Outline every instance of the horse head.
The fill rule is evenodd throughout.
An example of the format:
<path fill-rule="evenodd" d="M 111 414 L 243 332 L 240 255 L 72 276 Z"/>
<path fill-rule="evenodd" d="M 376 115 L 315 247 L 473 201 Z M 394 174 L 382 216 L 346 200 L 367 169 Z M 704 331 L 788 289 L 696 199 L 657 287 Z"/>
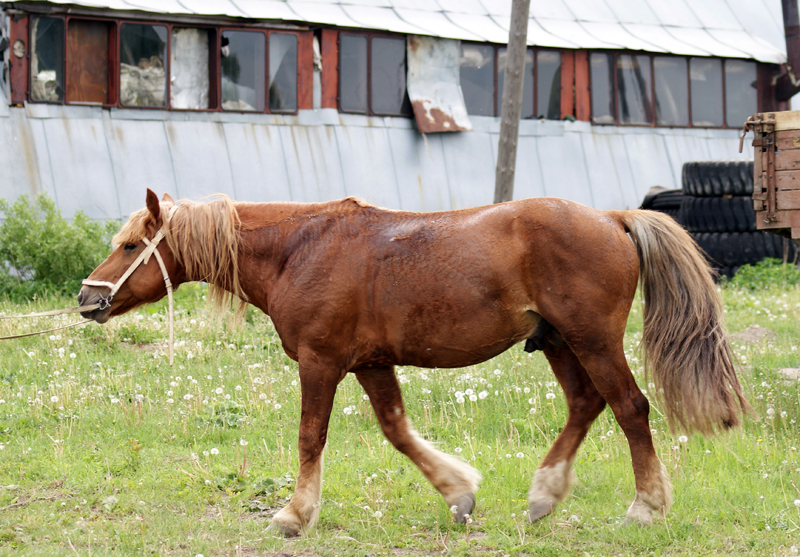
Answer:
<path fill-rule="evenodd" d="M 175 286 L 183 282 L 185 273 L 166 241 L 161 241 L 165 236 L 171 209 L 176 206 L 174 200 L 166 193 L 160 203 L 155 193 L 148 188 L 145 208 L 134 213 L 112 241 L 115 248 L 105 261 L 98 266 L 85 281 L 78 296 L 78 304 L 83 305 L 99 304 L 99 308 L 81 314 L 103 324 L 112 317 L 123 314 L 140 305 L 158 301 L 167 294 L 166 280 L 170 280 Z"/>

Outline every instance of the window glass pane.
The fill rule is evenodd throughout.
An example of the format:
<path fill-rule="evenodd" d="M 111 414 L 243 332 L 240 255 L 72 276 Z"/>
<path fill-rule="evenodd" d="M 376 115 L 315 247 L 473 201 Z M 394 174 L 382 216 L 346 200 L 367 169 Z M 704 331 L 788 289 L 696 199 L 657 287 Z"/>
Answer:
<path fill-rule="evenodd" d="M 164 65 L 166 52 L 167 32 L 166 26 L 156 25 L 122 24 L 120 32 L 120 99 L 122 104 L 128 106 L 165 106 L 166 76 Z"/>
<path fill-rule="evenodd" d="M 295 112 L 298 106 L 297 101 L 297 80 L 298 72 L 297 65 L 298 39 L 296 35 L 283 33 L 271 33 L 269 40 L 269 108 L 271 112 Z"/>
<path fill-rule="evenodd" d="M 495 76 L 494 63 L 494 47 L 487 45 L 461 43 L 460 70 L 460 82 L 468 114 L 490 116 L 495 116 L 494 80 Z"/>
<path fill-rule="evenodd" d="M 66 99 L 70 102 L 95 103 L 108 103 L 108 70 L 109 66 L 108 51 L 108 24 L 104 22 L 88 20 L 79 20 L 73 19 L 69 21 L 67 41 L 67 84 Z"/>
<path fill-rule="evenodd" d="M 521 118 L 532 118 L 534 115 L 534 58 L 532 49 L 526 49 L 524 77 Z M 507 54 L 507 48 L 498 48 L 497 73 L 497 87 L 496 114 L 500 115 L 502 111 L 502 98 L 504 87 L 504 82 Z"/>
<path fill-rule="evenodd" d="M 687 126 L 689 121 L 688 112 L 688 85 L 687 62 L 686 58 L 670 56 L 655 56 L 653 61 L 655 84 L 656 124 L 660 126 Z"/>
<path fill-rule="evenodd" d="M 376 114 L 395 115 L 410 115 L 410 105 L 406 89 L 406 40 L 398 38 L 374 37 L 371 41 L 371 69 L 370 73 L 371 103 L 372 112 Z"/>
<path fill-rule="evenodd" d="M 561 90 L 561 60 L 560 53 L 556 51 L 541 50 L 537 51 L 537 107 L 538 117 L 557 120 L 561 118 L 560 98 Z"/>
<path fill-rule="evenodd" d="M 64 26 L 63 20 L 58 18 L 42 17 L 33 17 L 31 24 L 31 53 L 30 64 L 31 86 L 30 98 L 34 101 L 61 101 L 63 97 Z"/>
<path fill-rule="evenodd" d="M 170 75 L 170 103 L 172 108 L 181 109 L 209 109 L 209 91 L 210 87 L 209 70 L 209 31 L 204 29 L 188 28 L 173 28 L 172 33 Z"/>
<path fill-rule="evenodd" d="M 363 35 L 353 35 L 340 33 L 340 70 L 339 79 L 340 109 L 347 112 L 366 113 L 368 109 L 367 102 L 367 37 Z"/>
<path fill-rule="evenodd" d="M 224 110 L 261 112 L 265 110 L 266 102 L 266 42 L 265 35 L 260 32 L 236 31 L 224 31 L 221 36 L 222 106 Z"/>
<path fill-rule="evenodd" d="M 723 123 L 722 80 L 722 64 L 720 59 L 708 58 L 691 58 L 690 63 L 690 81 L 692 122 L 693 126 L 708 127 L 721 127 Z"/>
<path fill-rule="evenodd" d="M 614 81 L 613 76 L 613 55 L 605 53 L 590 53 L 590 60 L 592 122 L 600 124 L 615 124 L 613 88 Z"/>
<path fill-rule="evenodd" d="M 619 124 L 647 124 L 652 123 L 652 108 L 651 104 L 652 94 L 650 57 L 646 55 L 636 55 L 618 54 L 617 59 L 617 95 L 619 111 Z"/>
<path fill-rule="evenodd" d="M 740 60 L 725 60 L 725 69 L 726 111 L 726 122 L 728 127 L 737 128 L 741 127 L 747 118 L 757 112 L 757 71 L 755 62 Z"/>

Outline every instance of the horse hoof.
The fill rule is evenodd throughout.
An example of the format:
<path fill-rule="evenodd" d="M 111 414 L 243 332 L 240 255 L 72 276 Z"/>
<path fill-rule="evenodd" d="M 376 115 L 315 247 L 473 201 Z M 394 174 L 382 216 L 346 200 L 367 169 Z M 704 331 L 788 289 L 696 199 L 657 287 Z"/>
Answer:
<path fill-rule="evenodd" d="M 474 508 L 475 504 L 475 495 L 471 493 L 462 496 L 457 500 L 455 513 L 454 514 L 454 518 L 455 522 L 461 524 L 466 523 L 467 516 L 469 516 Z"/>
<path fill-rule="evenodd" d="M 548 501 L 540 501 L 529 504 L 529 510 L 528 517 L 530 522 L 535 522 L 552 513 L 554 506 Z"/>
<path fill-rule="evenodd" d="M 283 537 L 288 538 L 298 537 L 301 533 L 299 528 L 279 522 L 273 519 L 268 529 Z"/>

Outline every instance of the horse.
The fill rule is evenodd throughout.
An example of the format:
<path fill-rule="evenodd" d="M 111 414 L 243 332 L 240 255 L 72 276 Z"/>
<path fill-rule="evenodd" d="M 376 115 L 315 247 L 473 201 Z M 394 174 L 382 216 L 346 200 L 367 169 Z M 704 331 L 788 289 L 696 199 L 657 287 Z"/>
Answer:
<path fill-rule="evenodd" d="M 148 256 L 156 251 L 167 282 L 206 281 L 217 305 L 231 304 L 231 299 L 256 306 L 271 318 L 286 354 L 300 365 L 301 413 L 299 432 L 299 470 L 292 499 L 272 518 L 271 527 L 286 536 L 298 536 L 314 525 L 319 513 L 323 456 L 336 386 L 352 372 L 368 396 L 385 437 L 417 466 L 454 511 L 455 522 L 465 522 L 473 511 L 480 474 L 466 462 L 438 450 L 415 433 L 405 411 L 395 365 L 451 369 L 481 363 L 524 341 L 526 351 L 542 350 L 565 394 L 569 412 L 566 424 L 534 474 L 528 497 L 528 517 L 532 522 L 547 516 L 570 493 L 576 452 L 596 417 L 609 405 L 629 444 L 636 490 L 625 521 L 646 525 L 666 515 L 672 501 L 672 485 L 654 449 L 649 422 L 650 403 L 635 383 L 622 346 L 626 323 L 639 282 L 644 300 L 643 348 L 646 370 L 657 386 L 670 428 L 709 434 L 736 426 L 750 409 L 735 372 L 720 301 L 708 263 L 688 233 L 666 214 L 643 210 L 602 211 L 559 198 L 534 198 L 463 210 L 419 213 L 382 209 L 353 198 L 320 203 L 243 203 L 221 196 L 199 202 L 158 197 L 148 188 L 145 208 L 134 213 L 112 241 L 117 247 L 85 282 L 78 297 L 80 304 L 101 303 L 83 316 L 103 323 L 138 306 L 159 300 L 167 293 L 161 270 Z"/>

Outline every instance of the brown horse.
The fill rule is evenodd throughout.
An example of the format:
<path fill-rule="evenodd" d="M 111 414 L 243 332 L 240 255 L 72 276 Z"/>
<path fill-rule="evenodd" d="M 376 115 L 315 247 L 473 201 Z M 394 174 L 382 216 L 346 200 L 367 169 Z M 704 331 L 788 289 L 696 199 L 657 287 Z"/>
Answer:
<path fill-rule="evenodd" d="M 558 198 L 531 199 L 466 210 L 420 214 L 375 208 L 352 198 L 324 203 L 235 203 L 223 196 L 207 203 L 161 199 L 148 189 L 146 208 L 134 214 L 114 240 L 119 247 L 94 271 L 79 295 L 81 305 L 107 299 L 102 308 L 85 315 L 102 323 L 137 306 L 159 300 L 166 291 L 157 263 L 149 260 L 135 270 L 109 302 L 107 283 L 117 281 L 160 230 L 167 241 L 157 246 L 172 282 L 207 281 L 219 301 L 232 294 L 270 315 L 287 354 L 299 363 L 302 399 L 299 445 L 300 466 L 293 498 L 273 519 L 273 526 L 286 535 L 297 535 L 316 521 L 320 498 L 323 451 L 336 387 L 347 373 L 353 373 L 368 395 L 386 438 L 420 468 L 461 522 L 473 510 L 480 474 L 463 461 L 436 450 L 416 434 L 406 416 L 394 365 L 446 368 L 478 364 L 525 340 L 527 350 L 542 349 L 566 395 L 569 411 L 567 423 L 535 474 L 528 497 L 530 520 L 545 517 L 568 494 L 576 451 L 596 417 L 608 403 L 628 440 L 637 489 L 627 520 L 646 525 L 666 513 L 671 503 L 671 484 L 655 452 L 648 421 L 649 403 L 636 384 L 623 353 L 623 334 L 639 278 L 645 305 L 643 345 L 648 369 L 662 394 L 670 425 L 706 433 L 737 425 L 748 406 L 734 371 L 719 299 L 707 264 L 690 236 L 665 214 L 647 211 L 600 211 Z"/>

